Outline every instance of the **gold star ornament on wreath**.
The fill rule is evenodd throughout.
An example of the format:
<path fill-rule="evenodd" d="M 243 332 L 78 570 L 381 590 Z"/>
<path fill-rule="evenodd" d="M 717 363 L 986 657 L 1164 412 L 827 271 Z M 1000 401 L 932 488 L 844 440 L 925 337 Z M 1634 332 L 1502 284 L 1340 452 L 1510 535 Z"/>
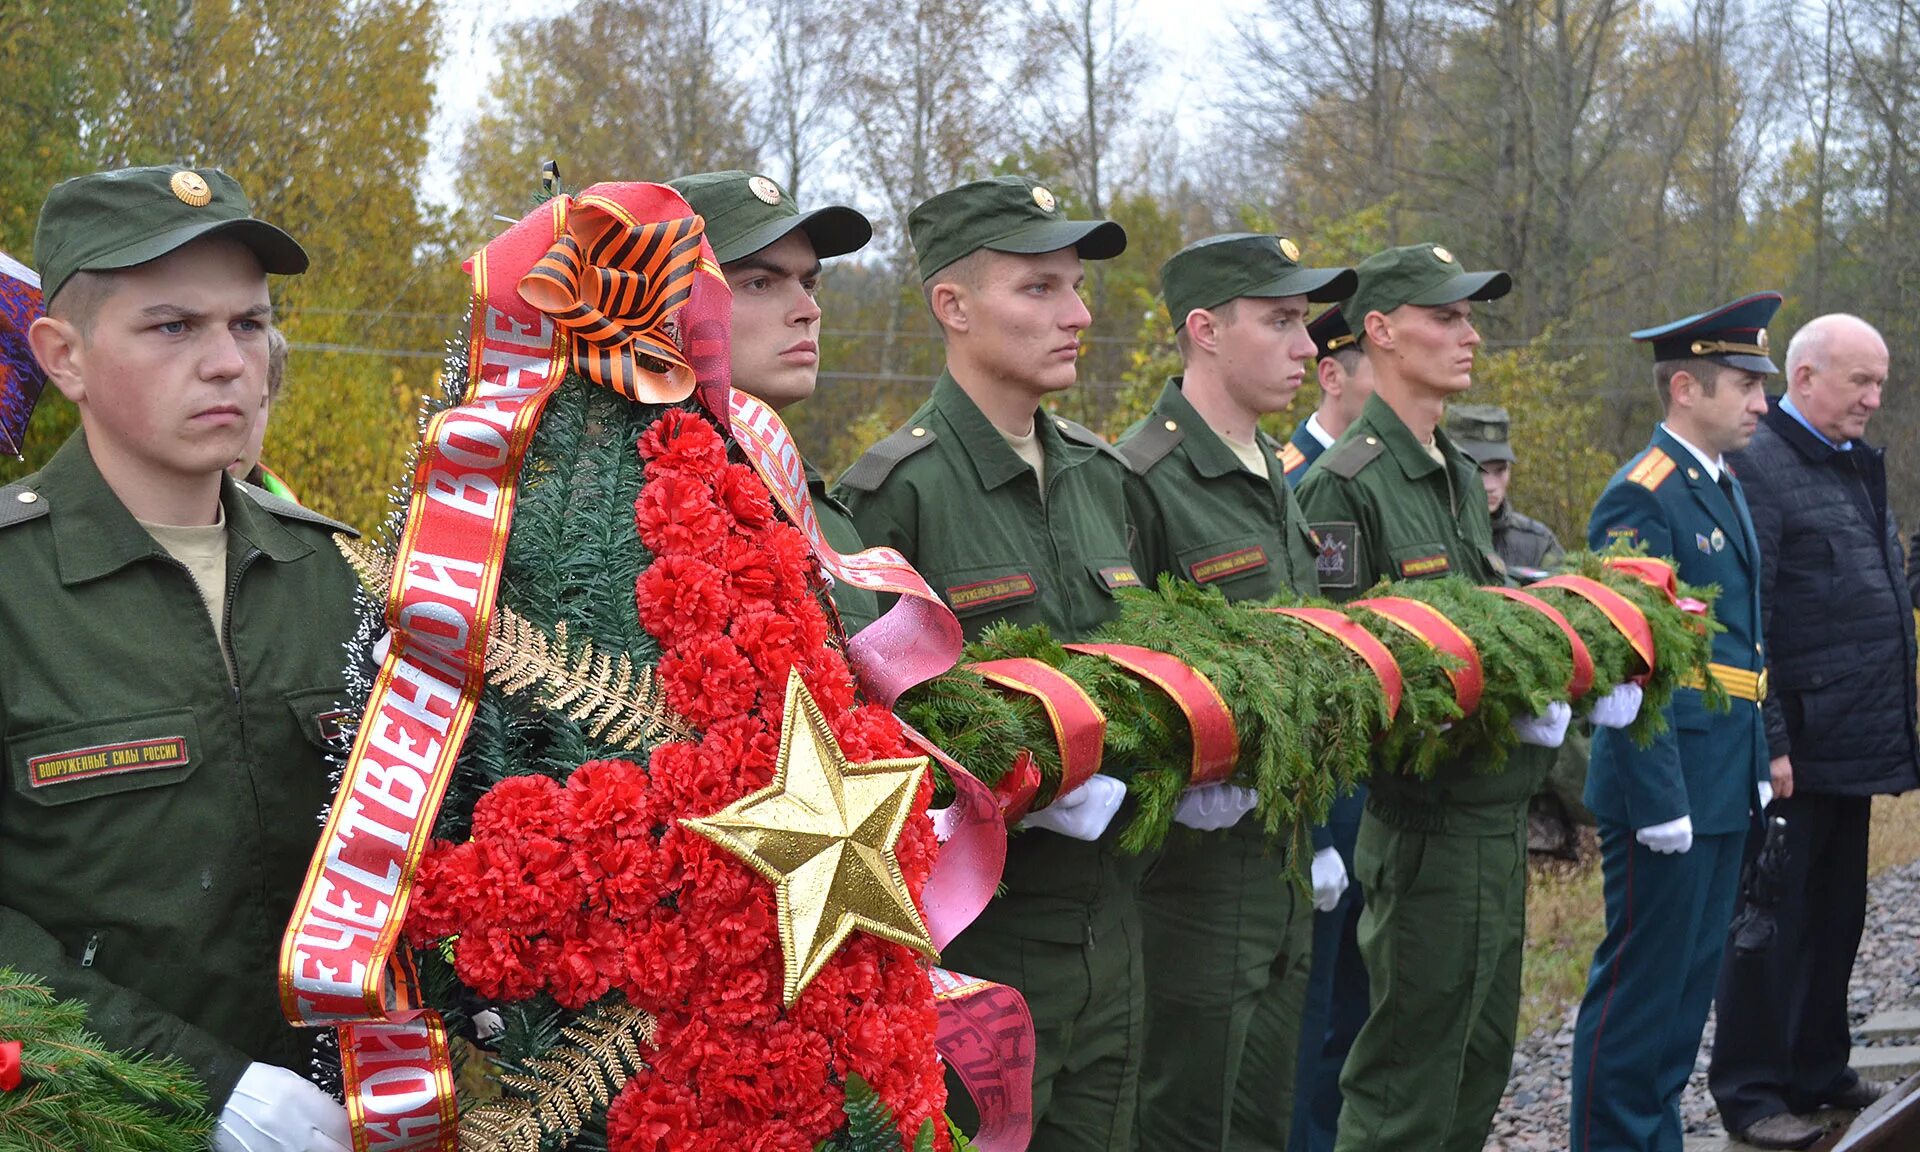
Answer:
<path fill-rule="evenodd" d="M 736 856 L 775 885 L 779 931 L 784 961 L 784 1002 L 790 1007 L 855 928 L 937 958 L 937 951 L 907 889 L 895 849 L 929 765 L 925 756 L 850 764 L 796 671 L 789 671 L 776 772 L 771 783 L 707 818 L 684 818 L 683 824 Z"/>

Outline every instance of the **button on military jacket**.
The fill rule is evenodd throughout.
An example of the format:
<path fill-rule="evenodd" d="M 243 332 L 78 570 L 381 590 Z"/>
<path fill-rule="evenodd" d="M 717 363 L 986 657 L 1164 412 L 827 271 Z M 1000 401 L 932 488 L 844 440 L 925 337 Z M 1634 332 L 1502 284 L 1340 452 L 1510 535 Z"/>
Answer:
<path fill-rule="evenodd" d="M 353 628 L 353 576 L 329 539 L 344 526 L 227 478 L 221 493 L 228 531 L 226 635 L 238 684 L 230 680 L 211 619 L 189 572 L 140 527 L 99 475 L 82 434 L 75 434 L 42 471 L 0 491 L 0 569 L 7 581 L 0 617 L 0 757 L 8 776 L 0 795 L 0 958 L 88 1005 L 88 1025 L 111 1047 L 180 1057 L 207 1083 L 216 1113 L 250 1060 L 305 1069 L 311 1042 L 280 1015 L 275 976 L 280 939 L 318 837 L 317 817 L 331 793 L 326 755 L 340 737 L 345 642 Z"/>
<path fill-rule="evenodd" d="M 1141 479 L 1139 546 L 1145 575 L 1169 572 L 1200 585 L 1219 588 L 1229 600 L 1266 599 L 1283 590 L 1317 595 L 1316 549 L 1304 515 L 1292 497 L 1283 469 L 1284 450 L 1274 438 L 1256 431 L 1256 443 L 1269 465 L 1266 479 L 1250 472 L 1186 399 L 1177 379 L 1167 384 L 1149 417 L 1123 435 L 1118 448 Z"/>
<path fill-rule="evenodd" d="M 1046 624 L 1060 640 L 1081 639 L 1116 614 L 1114 591 L 1141 584 L 1131 551 L 1126 506 L 1129 471 L 1116 452 L 1086 429 L 1040 412 L 1034 422 L 1046 459 L 1045 500 L 1031 470 L 948 373 L 943 373 L 929 399 L 903 427 L 872 448 L 843 475 L 836 492 L 849 509 L 857 532 L 867 545 L 899 549 L 955 611 L 970 642 L 989 624 L 1003 619 L 1018 625 Z"/>

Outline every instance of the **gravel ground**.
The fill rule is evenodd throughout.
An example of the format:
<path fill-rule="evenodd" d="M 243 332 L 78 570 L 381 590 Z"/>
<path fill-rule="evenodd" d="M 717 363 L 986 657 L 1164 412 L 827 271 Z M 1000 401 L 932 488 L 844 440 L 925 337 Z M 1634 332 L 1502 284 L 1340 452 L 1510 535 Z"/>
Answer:
<path fill-rule="evenodd" d="M 1920 1004 L 1920 861 L 1883 872 L 1870 882 L 1867 923 L 1850 989 L 1850 1015 L 1856 1029 L 1872 1013 Z M 1575 1005 L 1570 1005 L 1558 1031 L 1537 1030 L 1520 1042 L 1514 1058 L 1513 1074 L 1486 1148 L 1490 1152 L 1556 1152 L 1566 1147 Z M 1719 1135 L 1722 1131 L 1716 1109 L 1705 1082 L 1715 1026 L 1710 1018 L 1693 1074 L 1682 1101 L 1682 1116 L 1688 1135 Z"/>

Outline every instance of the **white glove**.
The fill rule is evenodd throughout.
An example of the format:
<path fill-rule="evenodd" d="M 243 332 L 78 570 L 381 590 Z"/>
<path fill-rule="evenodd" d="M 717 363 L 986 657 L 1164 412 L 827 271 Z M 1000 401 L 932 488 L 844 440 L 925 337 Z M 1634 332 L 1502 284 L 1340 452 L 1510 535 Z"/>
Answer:
<path fill-rule="evenodd" d="M 1096 841 L 1111 821 L 1126 796 L 1126 785 L 1117 778 L 1096 774 L 1045 808 L 1031 813 L 1021 820 L 1019 827 L 1044 829 L 1082 841 Z"/>
<path fill-rule="evenodd" d="M 1762 779 L 1757 782 L 1757 787 L 1760 810 L 1763 814 L 1774 799 L 1774 791 L 1770 780 Z"/>
<path fill-rule="evenodd" d="M 474 1013 L 472 1021 L 477 1041 L 483 1045 L 488 1044 L 501 1036 L 507 1031 L 502 1014 L 497 1009 L 487 1008 Z"/>
<path fill-rule="evenodd" d="M 1593 724 L 1600 727 L 1623 729 L 1630 725 L 1637 716 L 1645 693 L 1638 684 L 1627 682 L 1619 685 L 1594 705 L 1590 717 Z"/>
<path fill-rule="evenodd" d="M 1693 827 L 1689 816 L 1683 816 L 1677 819 L 1638 830 L 1634 838 L 1654 852 L 1664 854 L 1687 853 L 1693 843 Z"/>
<path fill-rule="evenodd" d="M 1222 782 L 1217 782 L 1189 787 L 1180 795 L 1173 819 L 1182 825 L 1203 831 L 1219 830 L 1233 826 L 1257 805 L 1258 795 L 1253 789 Z"/>
<path fill-rule="evenodd" d="M 1546 710 L 1537 716 L 1517 718 L 1512 721 L 1512 728 L 1522 743 L 1550 749 L 1560 747 L 1564 742 L 1572 717 L 1571 706 L 1564 702 L 1555 701 L 1548 704 Z"/>
<path fill-rule="evenodd" d="M 351 1152 L 353 1145 L 346 1110 L 342 1104 L 294 1072 L 278 1066 L 254 1063 L 245 1070 L 224 1107 L 212 1143 L 213 1152 Z"/>
<path fill-rule="evenodd" d="M 1313 891 L 1313 907 L 1320 912 L 1328 912 L 1334 910 L 1349 884 L 1349 877 L 1343 861 L 1336 849 L 1329 847 L 1317 850 L 1311 861 L 1311 876 Z"/>
<path fill-rule="evenodd" d="M 375 642 L 370 653 L 370 662 L 376 669 L 383 666 L 390 651 L 393 638 L 392 630 L 386 630 Z"/>

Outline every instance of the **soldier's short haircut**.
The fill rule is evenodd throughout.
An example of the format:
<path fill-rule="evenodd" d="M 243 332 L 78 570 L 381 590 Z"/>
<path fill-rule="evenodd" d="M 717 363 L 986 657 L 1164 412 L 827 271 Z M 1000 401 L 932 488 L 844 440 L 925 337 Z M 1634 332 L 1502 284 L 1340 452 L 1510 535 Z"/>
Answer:
<path fill-rule="evenodd" d="M 933 293 L 937 286 L 947 283 L 955 283 L 976 289 L 981 281 L 981 274 L 990 250 L 980 248 L 954 261 L 936 272 L 923 283 L 923 296 L 931 311 Z"/>
<path fill-rule="evenodd" d="M 269 327 L 268 335 L 267 393 L 269 400 L 276 400 L 283 384 L 288 360 L 289 349 L 287 339 L 278 327 Z"/>
<path fill-rule="evenodd" d="M 1224 302 L 1217 306 L 1205 310 L 1220 320 L 1223 327 L 1235 323 L 1240 297 Z M 1191 355 L 1191 343 L 1188 330 L 1182 317 L 1183 322 L 1175 334 L 1175 341 L 1180 357 L 1184 363 Z"/>
<path fill-rule="evenodd" d="M 114 291 L 116 279 L 112 273 L 87 270 L 73 272 L 60 288 L 47 308 L 48 316 L 67 322 L 79 331 L 83 338 L 90 335 L 101 307 Z"/>
<path fill-rule="evenodd" d="M 1700 382 L 1704 393 L 1710 396 L 1716 393 L 1720 373 L 1727 367 L 1716 362 L 1702 358 L 1688 358 L 1675 360 L 1657 361 L 1654 366 L 1654 377 L 1663 413 L 1670 409 L 1672 395 L 1671 386 L 1674 379 L 1680 372 L 1685 372 Z"/>
<path fill-rule="evenodd" d="M 1320 359 L 1334 359 L 1350 376 L 1358 371 L 1358 367 L 1364 358 L 1364 353 L 1356 343 L 1339 349 L 1319 358 Z"/>

